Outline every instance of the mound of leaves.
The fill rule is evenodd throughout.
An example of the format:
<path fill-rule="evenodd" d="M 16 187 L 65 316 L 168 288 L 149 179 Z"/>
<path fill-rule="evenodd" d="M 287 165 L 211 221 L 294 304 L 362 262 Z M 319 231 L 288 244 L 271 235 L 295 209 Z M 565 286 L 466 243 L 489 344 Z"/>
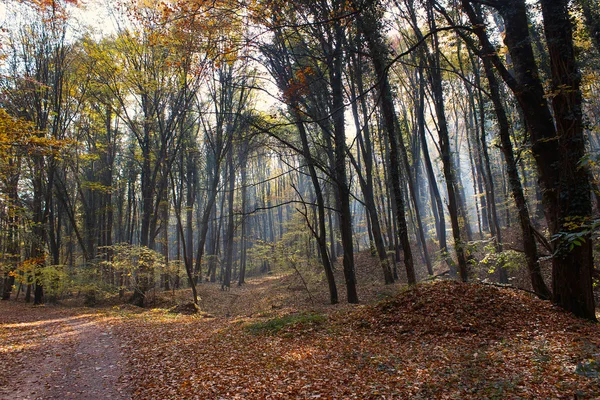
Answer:
<path fill-rule="evenodd" d="M 355 321 L 356 325 L 371 329 L 420 335 L 445 336 L 469 334 L 496 338 L 535 328 L 539 323 L 549 324 L 548 316 L 539 312 L 551 313 L 555 324 L 566 325 L 586 326 L 587 322 L 577 320 L 548 302 L 542 301 L 525 292 L 482 284 L 469 284 L 453 281 L 442 281 L 437 283 L 422 284 L 404 290 L 399 294 L 378 304 Z"/>
<path fill-rule="evenodd" d="M 519 291 L 476 284 L 445 282 L 417 285 L 373 306 L 332 306 L 313 316 L 306 310 L 266 318 L 255 317 L 206 319 L 182 315 L 174 317 L 156 313 L 138 314 L 114 320 L 133 381 L 134 399 L 226 398 L 231 399 L 308 399 L 312 398 L 377 399 L 387 398 L 410 399 L 546 399 L 563 398 L 600 399 L 600 326 L 578 319 L 545 302 Z M 229 299 L 225 293 L 216 301 Z"/>

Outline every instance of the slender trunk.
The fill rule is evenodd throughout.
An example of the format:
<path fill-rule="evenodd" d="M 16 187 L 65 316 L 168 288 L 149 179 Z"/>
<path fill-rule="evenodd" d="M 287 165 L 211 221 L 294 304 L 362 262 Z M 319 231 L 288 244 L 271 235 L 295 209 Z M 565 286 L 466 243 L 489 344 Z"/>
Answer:
<path fill-rule="evenodd" d="M 429 66 L 428 72 L 438 124 L 438 133 L 443 169 L 448 197 L 448 209 L 451 221 L 455 250 L 458 262 L 458 270 L 461 280 L 465 282 L 468 280 L 468 272 L 467 259 L 465 251 L 460 220 L 461 213 L 457 190 L 455 175 L 455 167 L 452 156 L 447 122 L 445 113 L 444 98 L 439 56 L 440 52 L 436 33 L 433 36 L 433 53 L 427 57 Z M 430 24 L 431 30 L 435 31 L 436 27 L 435 20 L 430 10 L 428 17 Z M 418 36 L 422 38 L 422 34 L 418 33 Z"/>
<path fill-rule="evenodd" d="M 191 252 L 187 252 L 187 246 L 192 246 L 192 241 L 185 240 L 181 215 L 181 201 L 182 191 L 180 190 L 179 196 L 175 196 L 175 185 L 173 181 L 172 187 L 173 197 L 178 199 L 178 200 L 174 208 L 177 220 L 177 256 L 179 259 L 180 251 L 179 245 L 181 245 L 183 250 L 185 270 L 192 292 L 192 297 L 194 304 L 198 305 L 198 297 L 195 279 L 194 280 Z M 174 282 L 174 288 L 178 286 L 178 281 Z"/>
<path fill-rule="evenodd" d="M 406 219 L 406 213 L 400 175 L 401 156 L 398 147 L 398 141 L 402 139 L 396 129 L 396 118 L 391 89 L 387 72 L 387 64 L 386 56 L 389 52 L 378 29 L 378 23 L 375 10 L 371 7 L 363 9 L 357 20 L 359 29 L 364 36 L 366 40 L 378 82 L 377 88 L 379 95 L 379 106 L 383 115 L 383 127 L 389 143 L 390 169 L 389 173 L 395 202 L 395 214 L 399 237 L 404 255 L 404 260 L 408 283 L 411 285 L 416 283 L 416 278 Z"/>
<path fill-rule="evenodd" d="M 228 186 L 227 199 L 228 203 L 227 220 L 227 225 L 224 240 L 224 275 L 221 287 L 222 290 L 229 289 L 231 285 L 233 261 L 234 235 L 234 206 L 235 170 L 233 160 L 233 146 L 231 146 L 228 152 L 227 158 L 228 170 Z"/>
<path fill-rule="evenodd" d="M 477 125 L 473 130 L 472 122 L 473 118 L 471 110 L 469 110 L 468 125 L 466 129 L 466 135 L 471 173 L 473 180 L 473 190 L 475 201 L 475 206 L 478 225 L 479 236 L 480 240 L 484 237 L 482 228 L 485 223 L 482 217 L 483 211 L 485 207 L 484 202 L 485 200 L 481 201 L 481 197 L 485 195 L 481 189 L 481 184 L 480 173 L 477 171 L 473 154 L 475 150 L 472 144 L 471 134 L 470 131 L 478 129 Z"/>
<path fill-rule="evenodd" d="M 372 148 L 369 125 L 367 121 L 362 125 L 359 118 L 358 105 L 358 100 L 355 92 L 357 91 L 361 96 L 360 102 L 363 116 L 368 116 L 366 101 L 364 96 L 362 73 L 360 70 L 360 60 L 355 57 L 352 61 L 354 70 L 355 81 L 351 88 L 353 100 L 352 107 L 355 125 L 358 127 L 357 132 L 357 137 L 360 147 L 359 156 L 362 152 L 365 166 L 365 177 L 359 172 L 358 177 L 365 203 L 371 248 L 375 245 L 382 269 L 385 283 L 390 284 L 394 282 L 394 278 L 392 270 L 390 266 L 380 226 L 373 187 L 373 161 Z"/>
<path fill-rule="evenodd" d="M 186 176 L 186 218 L 186 226 L 185 233 L 181 232 L 178 237 L 180 241 L 185 243 L 183 253 L 186 266 L 186 273 L 189 270 L 192 275 L 193 267 L 194 241 L 193 225 L 194 215 L 194 206 L 196 202 L 196 190 L 195 185 L 197 173 L 197 166 L 195 158 L 191 154 L 187 154 L 187 159 L 185 160 Z M 179 202 L 181 203 L 183 190 L 183 180 L 181 181 L 180 188 Z M 194 291 L 197 282 L 196 277 L 192 277 L 191 279 Z M 181 153 L 181 162 L 183 168 L 183 162 L 184 150 Z"/>
<path fill-rule="evenodd" d="M 483 157 L 484 175 L 484 183 L 486 190 L 486 198 L 489 199 L 490 223 L 491 232 L 494 237 L 495 248 L 498 253 L 503 251 L 502 237 L 501 228 L 496 207 L 496 196 L 494 183 L 491 168 L 485 129 L 485 114 L 484 99 L 480 90 L 478 93 L 479 115 L 480 121 L 479 125 L 481 128 L 479 136 L 481 153 Z M 502 284 L 508 284 L 508 275 L 503 265 L 499 265 L 499 279 Z M 481 80 L 479 74 L 479 68 L 474 64 L 475 84 L 481 88 Z M 499 96 L 499 92 L 496 94 Z"/>
<path fill-rule="evenodd" d="M 169 258 L 169 209 L 168 196 L 165 195 L 165 199 L 161 203 L 160 207 L 161 219 L 161 231 L 162 235 L 161 240 L 161 252 L 164 258 L 165 265 L 168 267 L 170 261 Z M 168 273 L 162 273 L 162 283 L 164 290 L 170 290 L 170 286 L 169 277 Z"/>
<path fill-rule="evenodd" d="M 405 171 L 409 187 L 410 197 L 413 203 L 414 209 L 414 216 L 416 221 L 418 238 L 421 245 L 426 266 L 429 275 L 433 275 L 433 269 L 426 243 L 425 232 L 421 216 L 421 212 L 417 195 L 418 195 L 417 190 L 412 171 L 409 161 L 408 154 L 400 128 L 398 128 L 398 132 L 400 132 L 399 141 L 402 161 Z"/>
<path fill-rule="evenodd" d="M 43 206 L 44 194 L 43 180 L 44 160 L 42 156 L 34 156 L 33 193 L 33 205 L 32 209 L 33 213 L 32 239 L 31 243 L 30 256 L 34 264 L 34 304 L 36 305 L 44 303 L 44 296 L 43 283 L 41 280 L 41 271 L 45 264 L 45 253 L 44 249 L 46 240 L 46 220 Z M 28 285 L 26 299 L 30 298 L 31 285 Z"/>
<path fill-rule="evenodd" d="M 339 201 L 339 211 L 340 231 L 343 249 L 343 268 L 347 291 L 347 302 L 352 303 L 358 303 L 359 299 L 356 289 L 356 281 L 354 263 L 352 216 L 350 209 L 350 190 L 347 182 L 346 167 L 346 142 L 344 112 L 343 71 L 342 67 L 343 57 L 341 48 L 343 35 L 343 27 L 339 23 L 335 26 L 337 46 L 334 52 L 333 68 L 330 73 L 332 92 L 332 114 L 334 131 L 335 151 L 335 174 L 337 194 Z"/>
<path fill-rule="evenodd" d="M 316 238 L 328 285 L 330 297 L 330 303 L 334 304 L 338 303 L 338 294 L 333 271 L 333 266 L 330 258 L 328 254 L 327 243 L 327 236 L 325 220 L 325 203 L 320 182 L 319 181 L 311 154 L 306 131 L 304 125 L 296 114 L 296 125 L 298 129 L 302 143 L 302 147 L 317 201 L 318 221 L 318 234 Z"/>
<path fill-rule="evenodd" d="M 149 152 L 143 150 L 143 156 L 141 178 L 142 210 L 140 245 L 144 247 L 149 247 L 151 234 L 150 229 L 154 200 L 154 188 L 151 181 L 151 173 L 150 156 Z M 144 306 L 146 292 L 150 289 L 150 275 L 151 271 L 149 266 L 141 263 L 137 272 L 136 280 L 137 284 L 134 289 L 130 302 L 135 305 L 140 307 Z"/>
<path fill-rule="evenodd" d="M 20 260 L 20 247 L 18 234 L 19 224 L 19 219 L 16 205 L 18 204 L 18 189 L 20 160 L 12 159 L 9 162 L 12 172 L 6 183 L 8 195 L 8 204 L 9 214 L 7 219 L 6 254 L 5 256 L 10 268 L 4 273 L 3 286 L 1 296 L 2 301 L 10 298 L 15 280 L 13 273 L 16 269 L 17 265 Z"/>
<path fill-rule="evenodd" d="M 418 114 L 417 118 L 418 130 L 422 146 L 424 161 L 429 183 L 430 191 L 432 199 L 434 216 L 436 216 L 436 229 L 442 258 L 449 267 L 451 276 L 456 276 L 457 272 L 455 264 L 449 254 L 447 244 L 446 224 L 445 219 L 445 211 L 430 157 L 425 132 L 425 84 L 424 73 L 425 69 L 421 62 L 419 69 L 419 106 L 417 110 Z"/>
<path fill-rule="evenodd" d="M 248 139 L 244 139 L 240 164 L 241 184 L 241 209 L 242 213 L 241 220 L 240 245 L 240 269 L 238 281 L 238 287 L 245 283 L 246 266 L 247 244 L 246 242 L 247 238 L 247 226 L 248 224 L 246 215 L 247 211 L 247 165 L 246 167 L 248 151 Z M 280 227 L 283 223 L 280 219 L 279 223 Z"/>
<path fill-rule="evenodd" d="M 194 271 L 194 278 L 197 283 L 201 275 L 202 258 L 204 253 L 204 247 L 206 240 L 209 227 L 209 223 L 210 217 L 213 213 L 213 209 L 215 205 L 220 173 L 218 165 L 211 166 L 213 169 L 212 179 L 209 180 L 210 187 L 209 189 L 207 202 L 200 223 L 200 230 L 198 238 L 197 250 Z"/>

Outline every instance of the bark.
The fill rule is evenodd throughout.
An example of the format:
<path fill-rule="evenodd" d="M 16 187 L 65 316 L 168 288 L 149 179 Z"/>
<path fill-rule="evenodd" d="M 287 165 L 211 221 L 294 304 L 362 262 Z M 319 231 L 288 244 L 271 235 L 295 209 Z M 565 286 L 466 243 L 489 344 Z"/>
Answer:
<path fill-rule="evenodd" d="M 335 27 L 335 34 L 337 45 L 333 55 L 333 65 L 330 74 L 330 78 L 332 89 L 332 112 L 335 148 L 335 174 L 337 193 L 340 208 L 339 213 L 340 229 L 343 251 L 343 268 L 347 291 L 347 301 L 354 304 L 359 302 L 356 286 L 356 281 L 354 263 L 352 216 L 350 209 L 350 190 L 348 184 L 346 172 L 346 145 L 343 84 L 342 80 L 343 72 L 342 66 L 343 56 L 341 47 L 344 35 L 342 26 L 337 23 Z"/>
<path fill-rule="evenodd" d="M 231 284 L 233 261 L 234 235 L 234 200 L 235 178 L 235 169 L 233 159 L 233 146 L 231 146 L 228 152 L 227 158 L 228 182 L 227 203 L 228 201 L 227 219 L 227 223 L 224 240 L 224 275 L 221 287 L 222 290 L 228 290 Z"/>
<path fill-rule="evenodd" d="M 32 240 L 30 252 L 31 259 L 33 259 L 35 264 L 34 271 L 36 277 L 34 295 L 34 304 L 42 304 L 44 300 L 42 295 L 44 295 L 42 282 L 38 280 L 41 270 L 45 265 L 45 257 L 44 246 L 46 239 L 46 219 L 42 203 L 44 195 L 42 179 L 44 166 L 44 159 L 40 156 L 35 156 L 34 161 L 33 194 L 33 205 L 32 209 L 33 213 Z M 28 293 L 30 293 L 30 287 L 28 286 Z"/>
<path fill-rule="evenodd" d="M 560 158 L 560 164 L 558 194 L 558 223 L 562 232 L 582 233 L 585 241 L 571 249 L 567 248 L 569 243 L 558 243 L 559 248 L 553 260 L 553 299 L 555 303 L 581 317 L 596 320 L 592 279 L 592 274 L 594 269 L 592 240 L 590 232 L 584 232 L 592 214 L 591 191 L 590 183 L 591 177 L 587 168 L 578 165 L 586 153 L 582 114 L 582 96 L 580 88 L 581 77 L 576 64 L 573 42 L 572 27 L 568 10 L 568 0 L 541 0 L 545 34 L 551 61 L 552 87 L 552 107 L 555 118 Z"/>
<path fill-rule="evenodd" d="M 179 260 L 180 246 L 182 247 L 184 258 L 185 271 L 192 291 L 192 297 L 194 304 L 198 305 L 198 297 L 195 279 L 194 280 L 191 252 L 188 251 L 188 246 L 193 246 L 192 241 L 185 239 L 181 215 L 181 201 L 182 191 L 180 188 L 179 196 L 175 196 L 175 182 L 172 183 L 173 198 L 178 198 L 174 208 L 177 220 L 177 256 Z M 174 288 L 179 286 L 177 279 L 174 283 Z"/>
<path fill-rule="evenodd" d="M 424 68 L 420 67 L 419 80 L 419 105 L 417 111 L 418 135 L 419 133 L 423 154 L 423 159 L 428 179 L 432 201 L 432 208 L 436 222 L 436 229 L 441 255 L 449 267 L 451 275 L 457 275 L 456 267 L 448 252 L 446 230 L 445 213 L 440 192 L 438 187 L 429 152 L 425 132 L 425 117 L 424 113 L 425 91 Z"/>
<path fill-rule="evenodd" d="M 5 186 L 8 196 L 8 208 L 7 229 L 6 241 L 7 241 L 5 257 L 9 264 L 9 270 L 4 274 L 2 291 L 1 296 L 2 301 L 10 299 L 15 279 L 11 272 L 15 271 L 20 260 L 20 247 L 18 235 L 18 230 L 19 220 L 17 208 L 18 200 L 18 185 L 20 174 L 20 160 L 16 159 L 13 159 L 8 162 L 12 173 L 6 180 Z"/>
<path fill-rule="evenodd" d="M 542 191 L 544 210 L 551 234 L 563 239 L 569 234 L 576 233 L 586 239 L 584 243 L 571 249 L 563 240 L 558 239 L 553 260 L 553 302 L 581 317 L 595 320 L 595 313 L 591 279 L 593 270 L 592 243 L 585 230 L 591 213 L 590 178 L 588 171 L 577 164 L 586 152 L 582 125 L 580 79 L 573 50 L 572 31 L 566 1 L 542 1 L 544 26 L 551 64 L 552 84 L 552 104 L 556 125 L 548 106 L 531 47 L 525 0 L 512 0 L 501 3 L 497 7 L 505 22 L 505 42 L 513 59 L 514 77 L 508 72 L 495 53 L 484 31 L 480 29 L 477 33 L 485 53 L 489 55 L 496 68 L 514 93 L 521 107 L 529 129 L 533 155 L 536 159 Z"/>
<path fill-rule="evenodd" d="M 363 86 L 362 72 L 360 69 L 360 61 L 356 56 L 353 60 L 353 74 L 355 77 L 355 81 L 351 88 L 353 99 L 352 104 L 352 108 L 356 126 L 358 127 L 357 136 L 360 148 L 359 156 L 362 152 L 365 169 L 365 177 L 357 169 L 359 182 L 363 193 L 367 215 L 367 222 L 371 247 L 373 249 L 373 244 L 379 258 L 384 278 L 385 284 L 390 284 L 394 282 L 393 272 L 390 265 L 382 235 L 381 227 L 378 216 L 373 187 L 373 151 L 369 126 L 367 121 L 362 125 L 359 119 L 358 100 L 355 91 L 361 96 L 360 103 L 363 117 L 368 115 Z"/>
<path fill-rule="evenodd" d="M 246 165 L 248 157 L 248 139 L 246 138 L 243 143 L 240 166 L 241 182 L 241 210 L 242 212 L 240 246 L 240 269 L 238 281 L 238 287 L 245 283 L 247 247 L 247 236 L 248 224 L 246 215 L 247 211 L 247 174 L 247 167 Z M 280 221 L 280 226 L 283 225 L 283 221 Z"/>
<path fill-rule="evenodd" d="M 411 286 L 416 283 L 416 277 L 407 226 L 403 191 L 400 181 L 400 172 L 401 158 L 398 146 L 399 134 L 396 130 L 396 117 L 391 89 L 387 72 L 387 61 L 385 57 L 389 52 L 384 43 L 378 28 L 378 23 L 374 4 L 366 3 L 371 6 L 365 7 L 357 17 L 358 27 L 366 39 L 376 75 L 379 98 L 379 106 L 383 115 L 384 131 L 388 139 L 390 152 L 390 179 L 395 201 L 398 232 L 404 255 L 404 260 L 408 282 Z"/>
<path fill-rule="evenodd" d="M 484 183 L 486 190 L 486 197 L 489 201 L 489 207 L 490 227 L 494 240 L 495 250 L 499 253 L 503 251 L 503 245 L 502 234 L 496 207 L 496 192 L 491 167 L 485 128 L 485 114 L 484 99 L 480 89 L 478 92 L 478 100 L 480 124 L 481 129 L 478 138 L 480 142 L 481 153 L 483 157 L 484 177 Z M 499 265 L 499 281 L 504 284 L 508 284 L 508 275 L 503 265 Z M 481 80 L 479 74 L 479 67 L 474 64 L 475 82 L 478 87 L 481 87 Z M 508 125 L 504 126 L 500 126 L 500 129 L 507 129 Z M 508 120 L 499 122 L 499 125 L 504 124 Z M 498 102 L 500 100 L 498 88 L 497 89 Z"/>
<path fill-rule="evenodd" d="M 330 297 L 330 304 L 338 304 L 338 294 L 333 271 L 333 266 L 330 258 L 328 254 L 327 237 L 325 218 L 325 203 L 321 185 L 318 178 L 313 159 L 310 153 L 310 149 L 305 128 L 300 119 L 296 115 L 296 125 L 300 134 L 305 160 L 307 163 L 317 202 L 318 220 L 318 234 L 316 238 L 328 285 Z"/>

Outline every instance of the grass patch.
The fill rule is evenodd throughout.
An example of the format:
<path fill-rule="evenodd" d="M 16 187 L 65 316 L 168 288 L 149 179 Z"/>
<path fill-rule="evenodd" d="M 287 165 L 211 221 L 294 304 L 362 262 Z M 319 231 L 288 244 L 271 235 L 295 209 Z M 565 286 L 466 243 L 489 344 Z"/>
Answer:
<path fill-rule="evenodd" d="M 327 317 L 323 315 L 314 313 L 298 313 L 296 314 L 289 314 L 279 317 L 273 318 L 269 320 L 248 324 L 245 328 L 247 331 L 253 334 L 275 334 L 281 332 L 282 330 L 289 331 L 304 330 L 308 327 L 313 327 L 321 324 L 327 320 Z"/>

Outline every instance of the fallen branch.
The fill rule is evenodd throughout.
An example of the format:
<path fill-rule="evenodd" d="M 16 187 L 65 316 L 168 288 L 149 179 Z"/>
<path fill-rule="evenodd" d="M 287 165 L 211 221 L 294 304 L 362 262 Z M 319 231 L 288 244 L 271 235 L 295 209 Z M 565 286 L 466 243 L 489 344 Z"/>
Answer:
<path fill-rule="evenodd" d="M 438 274 L 427 277 L 426 280 L 434 280 L 442 276 L 446 275 L 450 273 L 450 270 L 446 270 L 446 271 L 439 273 Z"/>
<path fill-rule="evenodd" d="M 504 248 L 505 250 L 509 250 L 521 253 L 525 253 L 526 252 L 522 249 L 514 248 L 509 246 L 505 246 Z M 539 254 L 540 257 L 549 257 L 552 255 L 546 254 Z"/>
<path fill-rule="evenodd" d="M 528 289 L 522 288 L 507 284 L 503 284 L 494 282 L 488 282 L 480 280 L 476 282 L 486 285 L 492 286 L 517 290 L 524 291 L 531 294 L 536 295 L 534 296 L 539 297 L 539 295 L 535 292 Z"/>

